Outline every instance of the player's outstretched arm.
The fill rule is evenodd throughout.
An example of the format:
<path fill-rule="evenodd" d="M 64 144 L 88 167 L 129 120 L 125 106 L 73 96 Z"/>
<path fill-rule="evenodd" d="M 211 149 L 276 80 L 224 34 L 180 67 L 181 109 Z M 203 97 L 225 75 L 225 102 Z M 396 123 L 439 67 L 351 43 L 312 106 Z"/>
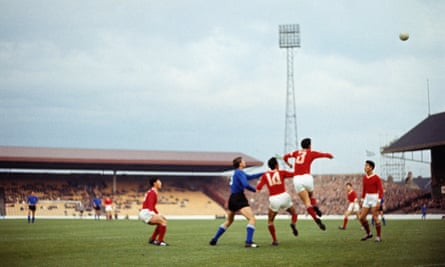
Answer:
<path fill-rule="evenodd" d="M 257 179 L 261 177 L 264 173 L 259 173 L 250 175 L 246 173 L 246 179 L 249 180 Z"/>

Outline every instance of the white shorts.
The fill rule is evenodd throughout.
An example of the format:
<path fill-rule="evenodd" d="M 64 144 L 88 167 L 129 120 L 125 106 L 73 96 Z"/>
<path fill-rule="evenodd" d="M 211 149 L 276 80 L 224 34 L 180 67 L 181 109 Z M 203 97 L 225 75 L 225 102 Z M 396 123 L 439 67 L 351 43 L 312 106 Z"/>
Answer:
<path fill-rule="evenodd" d="M 272 196 L 269 197 L 269 203 L 270 201 L 269 207 L 272 211 L 277 212 L 281 209 L 285 209 L 286 210 L 291 207 L 293 205 L 289 194 L 286 192 L 280 194 Z"/>
<path fill-rule="evenodd" d="M 366 194 L 364 200 L 362 207 L 367 208 L 376 207 L 378 203 L 378 194 Z"/>
<path fill-rule="evenodd" d="M 147 209 L 142 209 L 139 213 L 139 218 L 145 223 L 149 223 L 151 219 L 155 213 L 154 211 L 151 211 Z"/>
<path fill-rule="evenodd" d="M 111 212 L 113 210 L 112 205 L 106 205 L 105 208 L 106 213 L 107 212 Z"/>
<path fill-rule="evenodd" d="M 294 187 L 297 193 L 301 192 L 301 191 L 305 190 L 309 192 L 313 192 L 314 190 L 314 184 L 312 175 L 308 174 L 303 174 L 305 175 L 298 175 L 293 178 Z"/>
<path fill-rule="evenodd" d="M 347 211 L 354 212 L 358 212 L 359 210 L 359 204 L 356 202 L 353 202 L 349 203 Z"/>

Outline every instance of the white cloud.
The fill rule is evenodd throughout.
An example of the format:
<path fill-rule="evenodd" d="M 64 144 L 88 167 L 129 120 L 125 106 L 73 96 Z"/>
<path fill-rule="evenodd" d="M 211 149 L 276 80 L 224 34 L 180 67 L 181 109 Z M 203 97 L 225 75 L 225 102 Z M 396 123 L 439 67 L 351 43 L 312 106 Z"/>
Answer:
<path fill-rule="evenodd" d="M 298 130 L 298 136 L 313 136 L 318 148 L 333 152 L 339 158 L 320 165 L 319 171 L 335 172 L 356 170 L 365 149 L 377 151 L 382 142 L 379 137 L 386 134 L 401 135 L 426 116 L 426 79 L 430 80 L 432 113 L 445 111 L 443 69 L 445 61 L 443 29 L 445 5 L 434 1 L 410 1 L 355 3 L 343 1 L 334 5 L 327 1 L 308 2 L 302 1 L 259 1 L 255 4 L 233 1 L 218 3 L 203 1 L 175 1 L 83 2 L 53 1 L 48 5 L 29 2 L 12 2 L 1 4 L 0 21 L 4 26 L 0 28 L 0 122 L 7 127 L 0 134 L 2 144 L 139 148 L 147 149 L 218 150 L 239 150 L 265 160 L 271 155 L 281 151 L 283 146 L 286 79 L 286 52 L 278 47 L 278 24 L 300 23 L 302 46 L 296 50 L 294 59 Z M 411 36 L 407 42 L 398 41 L 399 31 L 408 31 Z"/>

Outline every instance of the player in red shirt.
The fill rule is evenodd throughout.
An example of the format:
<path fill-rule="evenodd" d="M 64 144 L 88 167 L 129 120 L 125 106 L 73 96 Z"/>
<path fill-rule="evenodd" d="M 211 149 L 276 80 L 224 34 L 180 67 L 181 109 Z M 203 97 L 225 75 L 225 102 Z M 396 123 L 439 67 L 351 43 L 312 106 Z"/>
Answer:
<path fill-rule="evenodd" d="M 113 203 L 112 199 L 108 196 L 104 199 L 105 210 L 106 214 L 106 219 L 108 220 L 112 220 Z"/>
<path fill-rule="evenodd" d="M 364 170 L 366 174 L 363 177 L 363 188 L 361 198 L 362 196 L 362 208 L 360 216 L 360 221 L 366 232 L 366 235 L 360 240 L 364 241 L 372 237 L 369 224 L 366 218 L 369 211 L 371 210 L 372 216 L 375 222 L 375 226 L 377 234 L 376 242 L 381 242 L 381 224 L 378 217 L 379 211 L 380 202 L 383 196 L 383 188 L 381 180 L 379 176 L 374 173 L 375 164 L 373 161 L 367 160 L 365 164 Z"/>
<path fill-rule="evenodd" d="M 162 181 L 158 178 L 150 178 L 149 183 L 150 181 L 151 189 L 147 191 L 142 205 L 142 209 L 139 214 L 140 219 L 145 223 L 151 225 L 157 225 L 152 235 L 149 239 L 148 243 L 151 244 L 161 246 L 168 246 L 168 243 L 164 242 L 164 237 L 166 232 L 167 226 L 167 222 L 166 218 L 159 213 L 156 207 L 158 196 L 158 190 L 160 190 L 162 186 Z"/>
<path fill-rule="evenodd" d="M 279 170 L 279 164 L 276 158 L 273 157 L 268 160 L 268 165 L 271 170 L 264 173 L 261 177 L 256 187 L 257 191 L 260 191 L 265 184 L 269 191 L 269 201 L 268 224 L 268 228 L 273 240 L 272 245 L 278 245 L 278 241 L 277 241 L 274 223 L 274 220 L 277 214 L 280 209 L 286 209 L 291 215 L 291 227 L 295 236 L 297 236 L 298 232 L 295 225 L 297 221 L 297 214 L 295 209 L 293 206 L 290 196 L 286 191 L 285 186 L 285 179 L 293 177 L 293 172 L 283 170 Z"/>
<path fill-rule="evenodd" d="M 321 230 L 326 230 L 326 226 L 322 223 L 320 218 L 322 214 L 317 205 L 317 201 L 313 196 L 314 187 L 313 178 L 311 174 L 311 165 L 313 161 L 318 158 L 328 158 L 332 159 L 333 155 L 329 153 L 324 153 L 312 150 L 311 147 L 311 138 L 306 138 L 301 141 L 302 149 L 287 153 L 283 157 L 283 159 L 288 166 L 293 167 L 289 162 L 289 158 L 294 158 L 294 162 L 293 166 L 294 170 L 294 178 L 293 180 L 295 189 L 301 199 L 304 203 L 308 212 Z"/>
<path fill-rule="evenodd" d="M 338 228 L 341 230 L 345 230 L 348 222 L 348 217 L 353 213 L 355 213 L 357 219 L 359 222 L 360 217 L 359 206 L 357 195 L 357 194 L 353 189 L 352 184 L 348 182 L 346 185 L 348 203 L 348 207 L 347 210 L 344 215 L 343 225 Z"/>

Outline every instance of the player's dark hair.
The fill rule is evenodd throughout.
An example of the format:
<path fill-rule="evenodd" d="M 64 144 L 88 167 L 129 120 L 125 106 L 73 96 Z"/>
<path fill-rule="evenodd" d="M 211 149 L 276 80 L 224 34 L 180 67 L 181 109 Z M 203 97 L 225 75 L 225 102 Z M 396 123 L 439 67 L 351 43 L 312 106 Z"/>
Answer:
<path fill-rule="evenodd" d="M 149 180 L 149 182 L 150 186 L 154 186 L 154 184 L 155 184 L 158 179 L 159 181 L 159 178 L 151 177 Z"/>
<path fill-rule="evenodd" d="M 240 155 L 238 158 L 237 156 L 234 160 L 233 158 L 233 167 L 235 168 L 239 168 L 240 165 L 242 161 L 242 157 Z"/>
<path fill-rule="evenodd" d="M 346 182 L 346 186 L 348 186 L 348 185 L 352 187 L 352 185 L 349 181 L 347 184 Z"/>
<path fill-rule="evenodd" d="M 374 170 L 375 166 L 375 163 L 374 162 L 370 160 L 366 160 L 366 162 L 365 163 L 369 165 L 369 167 L 370 165 L 373 170 Z"/>
<path fill-rule="evenodd" d="M 308 149 L 310 147 L 311 143 L 311 139 L 310 138 L 306 138 L 302 140 L 301 143 L 301 147 L 304 149 Z"/>
<path fill-rule="evenodd" d="M 275 170 L 278 165 L 278 162 L 276 157 L 273 157 L 268 160 L 268 164 L 269 168 L 273 170 L 274 168 Z"/>

